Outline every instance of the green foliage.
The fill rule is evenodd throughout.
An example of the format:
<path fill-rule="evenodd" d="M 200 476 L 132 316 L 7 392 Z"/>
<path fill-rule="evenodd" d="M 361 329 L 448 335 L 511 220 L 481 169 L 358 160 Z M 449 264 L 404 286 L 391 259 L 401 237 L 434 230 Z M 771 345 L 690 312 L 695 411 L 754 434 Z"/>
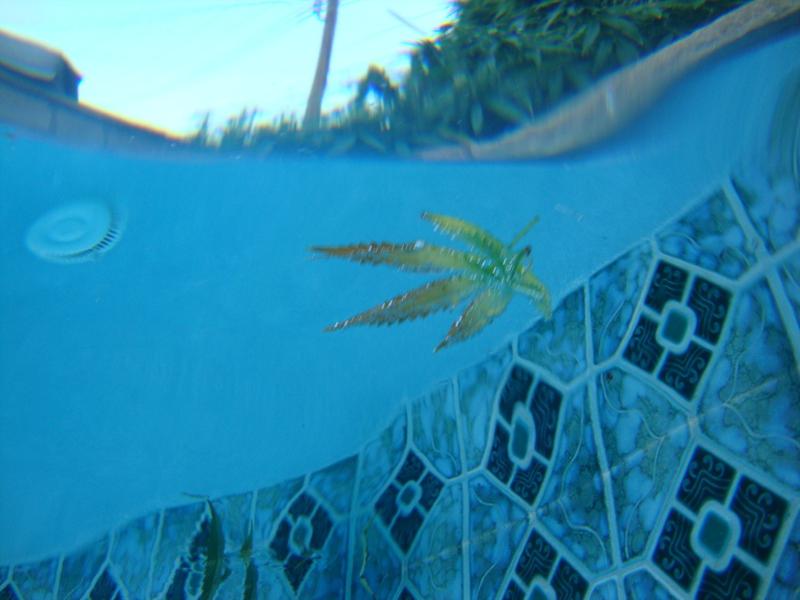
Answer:
<path fill-rule="evenodd" d="M 261 152 L 321 153 L 409 154 L 413 150 L 440 144 L 494 137 L 544 113 L 557 103 L 584 89 L 599 78 L 687 34 L 746 0 L 539 0 L 455 0 L 453 22 L 442 26 L 436 39 L 419 41 L 412 52 L 409 70 L 399 84 L 393 84 L 382 69 L 372 66 L 359 82 L 353 99 L 344 109 L 324 118 L 321 129 L 304 132 L 291 117 L 256 129 L 253 125 L 254 112 L 245 111 L 228 121 L 220 146 L 226 148 L 250 147 Z"/>

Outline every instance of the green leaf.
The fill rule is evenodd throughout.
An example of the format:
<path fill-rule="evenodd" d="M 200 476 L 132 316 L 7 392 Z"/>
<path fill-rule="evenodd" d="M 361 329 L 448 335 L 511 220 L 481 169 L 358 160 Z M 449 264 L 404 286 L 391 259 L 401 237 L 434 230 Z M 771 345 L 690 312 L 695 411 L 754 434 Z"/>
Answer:
<path fill-rule="evenodd" d="M 482 108 L 480 104 L 476 102 L 472 106 L 470 113 L 470 119 L 471 125 L 473 132 L 476 136 L 480 134 L 482 130 L 483 124 L 483 112 Z"/>
<path fill-rule="evenodd" d="M 620 65 L 624 65 L 636 61 L 639 56 L 638 50 L 633 45 L 623 38 L 618 38 L 615 43 L 616 51 L 616 55 Z"/>
<path fill-rule="evenodd" d="M 601 15 L 600 20 L 606 25 L 618 31 L 641 46 L 644 46 L 644 41 L 637 27 L 627 19 L 608 15 Z"/>
<path fill-rule="evenodd" d="M 597 21 L 593 21 L 588 27 L 584 36 L 583 43 L 581 50 L 581 55 L 586 56 L 596 41 L 600 31 L 600 26 Z"/>
<path fill-rule="evenodd" d="M 613 42 L 607 38 L 603 38 L 600 42 L 594 57 L 592 71 L 597 75 L 604 71 L 613 50 Z"/>
<path fill-rule="evenodd" d="M 524 121 L 528 118 L 525 112 L 521 109 L 510 99 L 498 96 L 494 96 L 486 100 L 486 106 L 494 113 L 506 121 L 513 123 L 519 123 Z"/>

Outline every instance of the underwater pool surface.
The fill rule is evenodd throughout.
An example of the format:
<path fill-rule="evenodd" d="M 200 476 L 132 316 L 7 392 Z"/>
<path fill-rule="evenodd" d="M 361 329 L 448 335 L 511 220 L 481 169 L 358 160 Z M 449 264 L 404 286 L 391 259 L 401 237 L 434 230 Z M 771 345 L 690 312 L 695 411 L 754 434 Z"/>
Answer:
<path fill-rule="evenodd" d="M 0 543 L 0 599 L 61 598 L 792 598 L 800 592 L 800 102 L 800 37 L 795 33 L 714 62 L 678 85 L 632 127 L 590 152 L 540 162 L 495 164 L 184 157 L 164 161 L 74 148 L 0 129 Z M 420 240 L 457 246 L 419 217 L 425 210 L 477 223 L 506 242 L 536 215 L 540 218 L 521 243 L 531 245 L 532 271 L 553 297 L 551 320 L 518 294 L 504 313 L 475 337 L 433 353 L 459 310 L 395 325 L 324 332 L 325 327 L 430 280 L 427 275 L 312 256 L 311 246 Z"/>

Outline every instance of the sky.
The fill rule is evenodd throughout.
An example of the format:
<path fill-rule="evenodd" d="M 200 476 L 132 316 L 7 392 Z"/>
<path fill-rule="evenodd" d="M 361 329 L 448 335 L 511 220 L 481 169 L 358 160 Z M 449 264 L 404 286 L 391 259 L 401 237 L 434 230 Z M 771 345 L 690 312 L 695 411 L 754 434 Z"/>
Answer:
<path fill-rule="evenodd" d="M 63 53 L 83 77 L 79 90 L 80 101 L 129 119 L 181 136 L 196 129 L 204 113 L 210 112 L 216 125 L 245 108 L 258 108 L 261 121 L 293 112 L 301 118 L 315 71 L 324 23 L 314 12 L 315 0 L 5 0 L 0 3 L 0 28 L 36 41 Z M 436 28 L 451 16 L 451 0 L 340 0 L 330 72 L 323 107 L 324 111 L 340 106 L 353 96 L 354 84 L 372 63 L 383 66 L 397 76 L 408 63 L 407 53 L 413 42 L 434 34 Z"/>

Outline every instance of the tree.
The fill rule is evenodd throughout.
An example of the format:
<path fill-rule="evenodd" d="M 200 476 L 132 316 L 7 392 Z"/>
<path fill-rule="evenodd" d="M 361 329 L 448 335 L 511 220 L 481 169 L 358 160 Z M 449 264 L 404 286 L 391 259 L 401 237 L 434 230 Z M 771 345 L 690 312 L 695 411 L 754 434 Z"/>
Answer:
<path fill-rule="evenodd" d="M 324 30 L 316 70 L 303 121 L 303 127 L 307 129 L 317 128 L 320 122 L 321 106 L 327 80 L 333 43 L 339 0 L 327 0 Z"/>

